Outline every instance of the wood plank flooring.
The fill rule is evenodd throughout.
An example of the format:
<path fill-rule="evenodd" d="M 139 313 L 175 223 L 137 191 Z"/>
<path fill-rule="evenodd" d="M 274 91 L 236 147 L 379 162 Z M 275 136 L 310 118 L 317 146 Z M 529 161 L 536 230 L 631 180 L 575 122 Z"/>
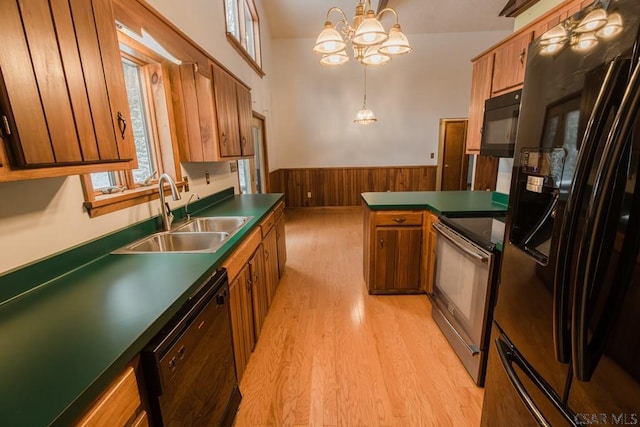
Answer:
<path fill-rule="evenodd" d="M 476 387 L 431 317 L 430 303 L 425 295 L 371 296 L 367 294 L 362 271 L 362 208 L 304 208 L 286 210 L 287 266 L 240 386 L 243 398 L 235 423 L 236 427 L 251 426 L 479 426 L 483 389 Z"/>

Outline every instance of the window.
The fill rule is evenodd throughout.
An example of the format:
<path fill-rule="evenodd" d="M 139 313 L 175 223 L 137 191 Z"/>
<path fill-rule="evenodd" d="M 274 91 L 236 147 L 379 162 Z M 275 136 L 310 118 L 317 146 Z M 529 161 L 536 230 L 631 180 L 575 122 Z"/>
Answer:
<path fill-rule="evenodd" d="M 94 173 L 83 176 L 82 182 L 85 194 L 85 206 L 92 217 L 151 200 L 157 195 L 157 179 L 161 173 L 168 172 L 178 183 L 182 180 L 180 167 L 173 155 L 170 127 L 169 122 L 168 95 L 170 91 L 168 80 L 163 77 L 163 59 L 152 51 L 126 37 L 119 34 L 121 42 L 121 58 L 133 132 L 138 165 L 136 169 L 123 171 Z"/>
<path fill-rule="evenodd" d="M 260 36 L 259 25 L 259 21 L 255 5 L 253 0 L 225 0 L 225 11 L 227 35 L 228 40 L 259 74 L 263 76 L 264 74 L 261 68 Z"/>

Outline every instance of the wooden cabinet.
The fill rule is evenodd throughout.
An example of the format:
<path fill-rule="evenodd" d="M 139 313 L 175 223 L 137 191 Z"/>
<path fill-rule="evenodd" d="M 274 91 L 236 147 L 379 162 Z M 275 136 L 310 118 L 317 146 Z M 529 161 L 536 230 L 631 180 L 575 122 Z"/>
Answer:
<path fill-rule="evenodd" d="M 268 309 L 268 295 L 267 282 L 265 272 L 265 262 L 264 257 L 263 244 L 260 244 L 253 255 L 248 264 L 249 268 L 249 280 L 251 289 L 253 313 L 254 325 L 254 332 L 255 340 L 257 341 L 261 331 Z"/>
<path fill-rule="evenodd" d="M 270 306 L 277 288 L 279 282 L 278 253 L 278 246 L 276 222 L 276 213 L 279 211 L 277 207 L 276 210 L 270 213 L 261 223 L 261 230 L 263 238 L 263 248 L 265 267 L 265 277 L 267 292 L 267 305 Z"/>
<path fill-rule="evenodd" d="M 230 310 L 235 361 L 237 378 L 240 382 L 255 343 L 255 334 L 253 314 L 253 299 L 251 289 L 250 273 L 249 266 L 245 265 L 230 283 Z"/>
<path fill-rule="evenodd" d="M 217 121 L 213 96 L 213 85 L 211 79 L 199 72 L 197 64 L 183 64 L 170 67 L 170 73 L 172 92 L 172 102 L 180 155 L 181 160 L 187 162 L 201 162 L 220 161 L 218 142 L 218 136 Z"/>
<path fill-rule="evenodd" d="M 243 157 L 252 156 L 255 154 L 253 139 L 252 120 L 253 119 L 251 93 L 247 88 L 236 82 L 236 87 L 240 140 L 241 152 Z"/>
<path fill-rule="evenodd" d="M 139 390 L 136 374 L 138 364 L 137 359 L 121 373 L 101 395 L 76 424 L 77 427 L 95 427 L 148 426 L 149 424 L 146 412 L 143 408 L 141 396 Z"/>
<path fill-rule="evenodd" d="M 251 126 L 252 112 L 251 95 L 249 90 L 238 82 L 230 75 L 217 65 L 212 65 L 213 75 L 216 111 L 217 115 L 220 150 L 220 158 L 236 158 L 254 155 L 252 132 Z"/>
<path fill-rule="evenodd" d="M 132 168 L 137 164 L 126 91 L 111 2 L 107 0 L 91 0 L 86 2 L 33 0 L 27 1 L 8 0 L 4 2 L 0 19 L 0 67 L 2 74 L 0 81 L 0 112 L 2 145 L 0 160 L 4 167 L 0 169 L 0 181 L 65 175 L 95 171 Z"/>
<path fill-rule="evenodd" d="M 409 293 L 417 293 L 424 292 L 421 282 L 423 267 L 423 213 L 419 211 L 371 211 L 364 209 L 369 213 L 365 215 L 365 279 L 370 294 Z"/>
<path fill-rule="evenodd" d="M 593 2 L 589 0 L 567 0 L 496 45 L 472 59 L 473 68 L 466 147 L 466 154 L 479 154 L 484 112 L 484 104 L 486 99 L 519 89 L 523 84 L 526 65 L 528 44 L 535 38 L 576 12 Z M 498 175 L 496 170 L 491 175 Z"/>
<path fill-rule="evenodd" d="M 493 73 L 493 54 L 489 54 L 479 58 L 473 64 L 472 85 L 469 112 L 469 117 L 466 147 L 466 154 L 478 154 L 480 149 L 484 112 L 484 108 L 485 100 L 491 97 L 491 88 Z"/>
<path fill-rule="evenodd" d="M 433 289 L 435 270 L 436 253 L 437 239 L 437 233 L 432 225 L 438 222 L 438 216 L 431 212 L 425 212 L 425 220 L 426 224 L 425 233 L 427 244 L 426 272 L 425 287 L 426 294 L 433 294 Z"/>
<path fill-rule="evenodd" d="M 496 48 L 494 52 L 494 62 L 491 93 L 493 97 L 521 87 L 523 83 L 526 64 L 526 58 L 528 45 L 533 39 L 533 31 L 528 31 L 513 38 Z"/>
<path fill-rule="evenodd" d="M 287 257 L 286 245 L 285 226 L 284 207 L 284 203 L 282 202 L 276 207 L 275 212 L 276 220 L 275 224 L 276 230 L 276 241 L 277 249 L 278 267 L 279 277 L 281 278 L 284 273 L 285 266 Z"/>

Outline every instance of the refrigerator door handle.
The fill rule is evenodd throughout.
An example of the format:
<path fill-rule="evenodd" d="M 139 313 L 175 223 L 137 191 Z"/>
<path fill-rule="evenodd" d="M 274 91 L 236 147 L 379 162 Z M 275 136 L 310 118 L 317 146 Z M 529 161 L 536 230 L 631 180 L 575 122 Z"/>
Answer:
<path fill-rule="evenodd" d="M 514 368 L 514 364 L 518 366 L 542 393 L 547 399 L 563 416 L 571 426 L 575 426 L 575 415 L 561 403 L 559 396 L 555 393 L 551 387 L 529 364 L 505 337 L 498 337 L 495 342 L 497 348 L 497 352 L 508 377 L 522 401 L 536 421 L 540 426 L 547 427 L 552 427 L 552 426 L 532 399 Z"/>
<path fill-rule="evenodd" d="M 574 373 L 580 381 L 589 381 L 604 350 L 606 336 L 616 308 L 608 306 L 609 316 L 603 316 L 598 325 L 592 325 L 595 333 L 589 334 L 594 296 L 600 295 L 593 290 L 596 283 L 602 284 L 602 272 L 609 266 L 615 233 L 606 234 L 614 219 L 617 225 L 620 211 L 609 212 L 612 206 L 620 206 L 625 189 L 626 170 L 620 169 L 628 149 L 629 137 L 640 109 L 640 63 L 635 68 L 628 84 L 608 137 L 598 168 L 597 175 L 589 202 L 583 236 L 580 242 L 578 256 L 576 284 L 573 307 L 572 326 L 572 348 L 574 360 Z M 624 287 L 625 283 L 613 283 L 600 298 L 610 301 L 615 297 L 614 287 Z"/>
<path fill-rule="evenodd" d="M 576 165 L 575 176 L 572 182 L 558 240 L 558 259 L 572 259 L 576 237 L 578 220 L 586 188 L 584 184 L 587 180 L 596 155 L 597 143 L 605 129 L 607 118 L 606 112 L 610 110 L 614 99 L 616 82 L 621 74 L 627 69 L 629 61 L 625 59 L 616 59 L 610 63 L 587 125 L 578 155 Z M 570 305 L 571 283 L 571 263 L 557 263 L 554 280 L 553 321 L 555 356 L 560 363 L 569 363 L 571 359 Z"/>

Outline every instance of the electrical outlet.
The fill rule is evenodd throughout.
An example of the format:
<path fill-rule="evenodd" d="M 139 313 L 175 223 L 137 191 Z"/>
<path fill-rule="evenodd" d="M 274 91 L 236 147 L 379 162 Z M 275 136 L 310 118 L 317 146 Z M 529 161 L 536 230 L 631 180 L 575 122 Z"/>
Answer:
<path fill-rule="evenodd" d="M 312 196 L 311 192 L 307 192 L 307 197 L 309 200 Z"/>
<path fill-rule="evenodd" d="M 206 170 L 205 175 L 206 184 L 210 184 L 210 175 L 208 171 L 207 172 Z"/>
<path fill-rule="evenodd" d="M 434 154 L 432 151 L 430 154 L 430 158 L 433 159 L 434 159 Z"/>

